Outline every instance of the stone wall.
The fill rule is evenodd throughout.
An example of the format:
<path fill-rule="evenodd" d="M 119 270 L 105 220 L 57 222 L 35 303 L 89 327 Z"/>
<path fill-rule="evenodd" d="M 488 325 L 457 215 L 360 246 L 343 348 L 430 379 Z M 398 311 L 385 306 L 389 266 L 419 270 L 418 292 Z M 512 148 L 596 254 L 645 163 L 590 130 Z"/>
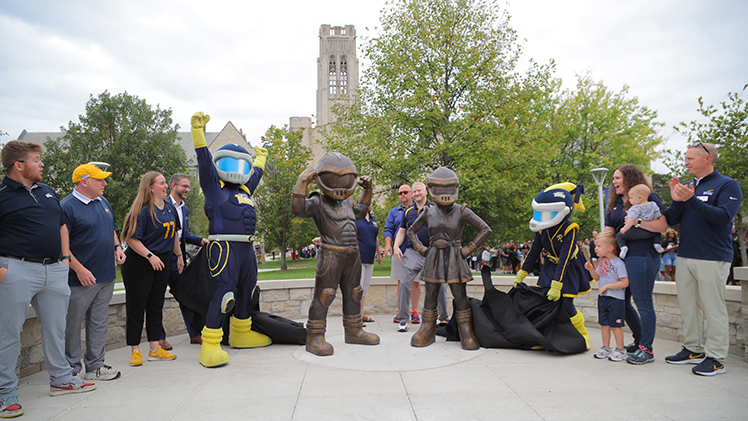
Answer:
<path fill-rule="evenodd" d="M 303 280 L 265 281 L 257 282 L 262 290 L 260 306 L 261 310 L 294 320 L 306 321 L 313 292 L 314 279 Z M 658 319 L 656 337 L 677 342 L 683 341 L 683 327 L 674 283 L 656 282 L 654 293 L 654 302 Z M 726 295 L 727 306 L 730 317 L 730 353 L 748 359 L 744 326 L 748 326 L 748 282 L 744 281 L 742 286 L 727 286 Z M 18 361 L 17 372 L 22 377 L 45 369 L 41 341 L 40 327 L 33 309 L 29 307 L 29 313 L 21 335 L 21 351 Z M 366 314 L 384 316 L 386 322 L 397 313 L 397 284 L 388 278 L 374 278 L 365 299 Z M 125 300 L 124 291 L 116 291 L 111 303 L 109 313 L 109 329 L 107 337 L 107 350 L 125 346 Z M 168 336 L 186 333 L 178 303 L 167 293 L 164 308 L 164 325 Z M 587 326 L 597 327 L 597 290 L 594 286 L 592 292 L 575 300 L 576 307 L 583 312 Z M 483 298 L 483 287 L 479 278 L 467 285 L 469 297 Z M 493 276 L 494 285 L 499 289 L 506 292 L 512 287 L 513 277 Z M 329 315 L 342 316 L 342 301 L 339 289 L 336 298 L 330 308 Z M 739 268 L 735 278 L 748 280 L 748 268 Z M 538 278 L 528 277 L 525 282 L 533 285 Z M 145 332 L 143 332 L 142 343 L 146 342 Z M 424 295 L 422 287 L 421 308 Z"/>

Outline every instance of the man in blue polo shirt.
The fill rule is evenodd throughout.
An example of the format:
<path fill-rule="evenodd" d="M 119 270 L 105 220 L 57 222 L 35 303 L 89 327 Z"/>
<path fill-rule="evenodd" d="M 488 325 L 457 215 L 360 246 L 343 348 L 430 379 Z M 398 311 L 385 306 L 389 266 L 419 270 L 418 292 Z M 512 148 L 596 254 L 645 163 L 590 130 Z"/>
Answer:
<path fill-rule="evenodd" d="M 405 209 L 412 205 L 413 202 L 411 186 L 404 184 L 398 188 L 398 198 L 400 203 L 389 211 L 385 223 L 385 231 L 384 238 L 385 244 L 384 251 L 385 257 L 389 257 L 393 256 L 393 252 L 392 245 L 399 229 Z M 391 260 L 391 279 L 397 280 L 398 284 L 398 295 L 402 276 L 402 263 L 399 259 L 395 258 Z M 417 309 L 420 298 L 420 287 L 417 282 L 412 286 L 411 301 L 414 309 Z M 410 318 L 412 323 L 420 323 L 416 310 Z M 397 314 L 393 321 L 398 324 L 401 316 Z M 401 244 L 401 252 L 405 252 L 405 244 Z M 402 318 L 407 321 L 406 315 Z"/>
<path fill-rule="evenodd" d="M 113 293 L 116 275 L 115 265 L 124 263 L 125 255 L 117 237 L 112 208 L 108 201 L 102 196 L 107 183 L 105 179 L 113 173 L 103 170 L 93 163 L 77 166 L 73 173 L 72 182 L 76 185 L 73 193 L 64 198 L 60 203 L 67 220 L 71 254 L 71 260 L 68 281 L 71 292 L 66 323 L 66 340 L 65 347 L 66 357 L 75 374 L 80 373 L 83 367 L 81 363 L 81 324 L 85 319 L 86 339 L 86 351 L 84 355 L 85 373 L 82 378 L 89 380 L 115 380 L 121 373 L 105 363 L 105 351 L 109 317 L 109 306 Z"/>
<path fill-rule="evenodd" d="M 680 224 L 680 240 L 677 258 L 675 279 L 684 327 L 685 340 L 682 349 L 678 354 L 666 357 L 667 362 L 673 364 L 699 364 L 691 369 L 694 374 L 712 376 L 725 373 L 724 360 L 727 356 L 729 345 L 729 318 L 725 301 L 725 285 L 733 255 L 731 236 L 734 219 L 742 200 L 741 188 L 737 181 L 722 175 L 713 168 L 719 153 L 713 144 L 700 142 L 689 146 L 685 156 L 685 164 L 694 180 L 681 184 L 677 177 L 671 180 L 670 186 L 673 202 L 665 213 L 669 225 Z M 704 345 L 703 320 L 705 315 L 707 324 L 706 344 Z"/>
<path fill-rule="evenodd" d="M 405 210 L 394 243 L 394 256 L 402 261 L 403 266 L 398 298 L 399 315 L 409 315 L 409 305 L 413 281 L 418 282 L 417 278 L 423 266 L 425 258 L 415 251 L 412 244 L 406 235 L 406 231 L 415 221 L 423 208 L 435 206 L 427 198 L 426 185 L 421 182 L 415 182 L 412 188 L 414 203 Z M 446 293 L 447 285 L 445 282 L 441 287 L 438 304 L 439 314 L 439 320 L 443 321 L 448 318 Z M 419 239 L 427 248 L 429 244 L 428 227 L 424 225 L 417 233 Z M 397 330 L 401 332 L 407 332 L 409 323 L 407 318 L 400 318 Z M 405 252 L 403 253 L 401 247 L 405 243 Z M 414 312 L 418 304 L 414 303 Z"/>
<path fill-rule="evenodd" d="M 65 320 L 70 292 L 67 282 L 68 267 L 63 261 L 70 259 L 65 217 L 53 189 L 46 185 L 38 183 L 42 178 L 41 145 L 14 140 L 7 143 L 2 150 L 2 163 L 6 175 L 0 184 L 0 271 L 0 417 L 7 418 L 24 414 L 18 400 L 18 380 L 15 369 L 20 350 L 20 334 L 27 315 L 29 303 L 34 308 L 41 327 L 41 336 L 46 368 L 50 377 L 50 396 L 74 393 L 88 392 L 95 389 L 94 383 L 83 383 L 72 376 L 72 369 L 65 357 Z"/>

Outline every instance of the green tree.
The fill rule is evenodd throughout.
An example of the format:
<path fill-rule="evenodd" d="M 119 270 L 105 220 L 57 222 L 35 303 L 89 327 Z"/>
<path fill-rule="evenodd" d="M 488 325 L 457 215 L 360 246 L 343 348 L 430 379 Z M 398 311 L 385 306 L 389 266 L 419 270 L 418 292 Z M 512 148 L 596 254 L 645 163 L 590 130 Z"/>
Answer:
<path fill-rule="evenodd" d="M 441 165 L 452 168 L 459 175 L 462 187 L 460 201 L 465 201 L 500 235 L 515 235 L 526 230 L 526 220 L 519 225 L 517 210 L 529 204 L 520 193 L 537 190 L 536 175 L 544 162 L 544 151 L 529 146 L 546 137 L 549 120 L 547 100 L 558 87 L 558 82 L 552 78 L 553 63 L 543 66 L 533 64 L 525 75 L 516 74 L 515 70 L 520 50 L 516 42 L 516 33 L 509 26 L 509 16 L 492 0 L 412 0 L 388 2 L 381 19 L 381 36 L 371 39 L 364 48 L 364 54 L 371 64 L 365 71 L 357 100 L 334 109 L 339 121 L 326 134 L 329 147 L 346 153 L 354 160 L 361 174 L 371 175 L 380 186 L 400 182 L 424 181 L 432 170 Z"/>
<path fill-rule="evenodd" d="M 137 192 L 141 176 L 148 171 L 159 171 L 168 179 L 174 172 L 186 172 L 186 154 L 177 141 L 178 126 L 172 122 L 171 109 L 161 110 L 158 105 L 154 108 L 143 100 L 126 92 L 114 95 L 106 91 L 97 97 L 91 95 L 85 107 L 85 114 L 79 116 L 79 123 L 70 121 L 67 128 L 61 127 L 65 135 L 57 142 L 49 140 L 44 144 L 45 180 L 62 198 L 73 190 L 71 179 L 72 171 L 80 164 L 92 161 L 101 161 L 109 163 L 112 176 L 107 179 L 106 197 L 112 205 L 117 226 L 122 228 L 122 223 Z"/>
<path fill-rule="evenodd" d="M 662 124 L 655 121 L 657 112 L 639 104 L 638 98 L 630 96 L 626 85 L 618 92 L 613 92 L 600 81 L 595 81 L 589 74 L 577 76 L 576 90 L 567 90 L 562 93 L 559 106 L 553 121 L 553 132 L 546 151 L 552 155 L 542 177 L 550 183 L 568 181 L 585 184 L 587 213 L 575 213 L 574 220 L 582 226 L 583 232 L 590 232 L 599 226 L 599 203 L 596 196 L 596 184 L 590 172 L 592 168 L 605 167 L 611 170 L 621 164 L 634 164 L 650 175 L 649 163 L 658 157 L 656 147 L 664 141 L 656 132 Z M 611 176 L 610 172 L 605 179 L 609 182 Z"/>
<path fill-rule="evenodd" d="M 746 227 L 744 220 L 748 207 L 748 137 L 748 103 L 739 97 L 748 89 L 748 84 L 743 87 L 742 93 L 728 93 L 727 100 L 720 102 L 719 106 L 711 105 L 705 105 L 701 96 L 698 100 L 698 112 L 706 118 L 706 122 L 692 121 L 688 123 L 682 122 L 674 128 L 688 139 L 689 143 L 702 142 L 715 144 L 720 154 L 714 168 L 724 175 L 733 178 L 739 182 L 743 195 L 743 200 L 736 219 L 736 227 L 738 231 L 742 258 L 744 263 L 748 262 L 744 238 Z M 682 162 L 683 150 L 670 154 L 676 158 L 670 160 L 671 168 L 678 169 L 683 167 L 677 165 L 676 160 Z"/>
<path fill-rule="evenodd" d="M 268 150 L 268 156 L 261 183 L 254 195 L 255 204 L 258 212 L 258 230 L 267 246 L 279 248 L 280 254 L 282 271 L 287 270 L 285 250 L 289 246 L 296 250 L 311 243 L 311 241 L 317 234 L 311 221 L 296 217 L 291 211 L 290 207 L 293 188 L 300 173 L 304 170 L 311 157 L 311 153 L 309 149 L 301 145 L 302 132 L 289 132 L 286 127 L 282 128 L 271 126 L 262 138 L 263 147 Z"/>

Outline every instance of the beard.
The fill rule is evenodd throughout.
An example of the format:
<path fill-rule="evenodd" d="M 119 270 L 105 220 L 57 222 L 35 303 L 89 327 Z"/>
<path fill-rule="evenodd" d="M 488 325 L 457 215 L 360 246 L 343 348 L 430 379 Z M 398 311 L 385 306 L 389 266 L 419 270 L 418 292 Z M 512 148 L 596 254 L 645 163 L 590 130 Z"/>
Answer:
<path fill-rule="evenodd" d="M 41 181 L 42 179 L 41 171 L 37 170 L 38 171 L 35 171 L 28 167 L 23 168 L 22 176 L 26 179 L 31 181 L 35 183 Z"/>

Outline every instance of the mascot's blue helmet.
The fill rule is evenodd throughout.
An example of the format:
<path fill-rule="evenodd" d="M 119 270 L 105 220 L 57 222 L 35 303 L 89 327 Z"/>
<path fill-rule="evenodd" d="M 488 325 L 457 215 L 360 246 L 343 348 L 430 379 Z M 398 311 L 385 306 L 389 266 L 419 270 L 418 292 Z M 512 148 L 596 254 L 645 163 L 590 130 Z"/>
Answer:
<path fill-rule="evenodd" d="M 218 173 L 219 178 L 224 182 L 236 184 L 246 184 L 254 171 L 252 167 L 253 159 L 246 149 L 239 145 L 235 144 L 227 144 L 218 149 L 213 156 L 213 161 Z"/>
<path fill-rule="evenodd" d="M 534 233 L 560 224 L 571 217 L 573 210 L 584 211 L 585 209 L 580 197 L 584 192 L 584 185 L 567 182 L 553 185 L 540 192 L 531 203 L 534 210 L 533 218 L 530 220 L 529 227 Z"/>

